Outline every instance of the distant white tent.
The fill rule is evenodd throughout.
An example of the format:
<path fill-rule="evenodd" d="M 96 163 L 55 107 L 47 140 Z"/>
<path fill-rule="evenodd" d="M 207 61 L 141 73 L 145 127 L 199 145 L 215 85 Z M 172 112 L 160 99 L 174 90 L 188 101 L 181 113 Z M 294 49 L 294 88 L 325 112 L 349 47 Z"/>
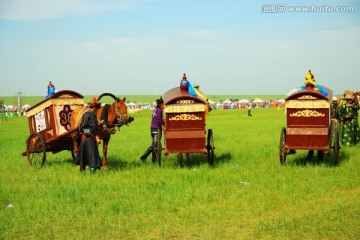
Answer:
<path fill-rule="evenodd" d="M 137 105 L 133 102 L 129 102 L 131 103 L 127 103 L 127 106 L 131 107 L 135 107 Z"/>
<path fill-rule="evenodd" d="M 257 98 L 252 102 L 255 103 L 263 103 L 264 101 L 259 98 Z"/>
<path fill-rule="evenodd" d="M 29 104 L 26 104 L 21 107 L 21 111 L 25 111 L 31 107 Z"/>
<path fill-rule="evenodd" d="M 238 102 L 241 103 L 249 103 L 250 101 L 246 99 L 242 99 Z"/>
<path fill-rule="evenodd" d="M 11 111 L 15 108 L 11 105 L 8 105 L 6 106 L 5 104 L 4 109 L 5 107 L 5 111 Z"/>

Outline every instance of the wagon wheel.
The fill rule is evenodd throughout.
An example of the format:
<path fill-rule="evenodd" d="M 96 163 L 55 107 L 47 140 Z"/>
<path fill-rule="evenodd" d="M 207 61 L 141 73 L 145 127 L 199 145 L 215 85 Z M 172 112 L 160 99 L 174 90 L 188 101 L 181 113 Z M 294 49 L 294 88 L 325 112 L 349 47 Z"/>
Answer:
<path fill-rule="evenodd" d="M 27 140 L 27 157 L 29 164 L 38 168 L 40 168 L 44 165 L 46 158 L 46 146 L 44 138 L 38 133 L 32 133 Z"/>
<path fill-rule="evenodd" d="M 284 126 L 281 130 L 280 139 L 279 150 L 280 162 L 281 164 L 285 164 L 286 160 L 286 150 L 285 152 L 284 147 L 286 143 L 286 129 Z"/>
<path fill-rule="evenodd" d="M 213 133 L 212 129 L 210 129 L 208 130 L 207 139 L 207 144 L 206 149 L 207 147 L 207 155 L 208 163 L 211 165 L 215 164 L 214 163 L 214 157 L 215 159 L 214 151 L 215 147 L 214 144 Z"/>
<path fill-rule="evenodd" d="M 160 167 L 161 165 L 161 161 L 162 149 L 163 151 L 161 141 L 162 129 L 158 129 L 158 132 L 156 136 L 154 141 L 153 154 L 153 163 L 157 163 Z"/>
<path fill-rule="evenodd" d="M 340 151 L 339 137 L 338 124 L 336 121 L 332 121 L 331 134 L 331 149 L 332 147 L 334 152 L 333 163 L 336 165 L 338 165 L 339 161 L 339 149 Z"/>

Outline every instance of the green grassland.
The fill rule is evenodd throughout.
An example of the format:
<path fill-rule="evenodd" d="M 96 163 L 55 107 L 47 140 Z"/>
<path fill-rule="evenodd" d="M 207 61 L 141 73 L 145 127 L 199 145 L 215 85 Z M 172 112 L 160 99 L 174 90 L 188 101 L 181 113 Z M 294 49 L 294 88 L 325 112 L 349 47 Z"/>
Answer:
<path fill-rule="evenodd" d="M 26 117 L 16 117 L 0 123 L 0 239 L 360 239 L 360 176 L 360 146 L 340 148 L 340 166 L 331 166 L 331 155 L 322 160 L 315 158 L 303 165 L 306 151 L 301 151 L 287 157 L 286 165 L 280 165 L 278 148 L 281 128 L 286 125 L 284 109 L 269 108 L 265 109 L 256 108 L 252 110 L 253 117 L 248 117 L 245 110 L 214 110 L 208 115 L 206 127 L 213 129 L 215 146 L 216 164 L 212 167 L 208 165 L 206 157 L 200 154 L 191 155 L 189 160 L 180 166 L 175 154 L 164 158 L 162 167 L 150 163 L 142 164 L 139 158 L 151 142 L 149 128 L 151 111 L 147 110 L 132 115 L 136 120 L 112 136 L 108 152 L 109 170 L 101 170 L 94 174 L 81 174 L 73 164 L 72 156 L 67 150 L 54 154 L 47 152 L 45 165 L 40 169 L 31 168 L 22 154 L 26 148 L 25 142 L 29 132 Z"/>

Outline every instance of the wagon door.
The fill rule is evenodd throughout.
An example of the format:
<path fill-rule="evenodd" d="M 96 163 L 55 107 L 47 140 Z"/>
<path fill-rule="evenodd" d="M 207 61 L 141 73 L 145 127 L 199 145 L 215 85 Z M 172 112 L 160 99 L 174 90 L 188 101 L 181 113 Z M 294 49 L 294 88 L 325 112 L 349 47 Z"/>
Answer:
<path fill-rule="evenodd" d="M 197 103 L 192 100 L 180 100 L 175 104 L 170 104 L 165 107 L 166 120 L 166 124 L 165 137 L 166 143 L 165 156 L 169 153 L 206 153 L 205 126 L 205 105 L 201 103 Z"/>
<path fill-rule="evenodd" d="M 330 113 L 330 105 L 328 99 L 317 94 L 313 94 L 305 93 L 307 94 L 294 96 L 293 98 L 287 100 L 285 105 L 287 114 L 286 149 L 322 150 L 328 153 L 329 147 L 329 135 Z"/>

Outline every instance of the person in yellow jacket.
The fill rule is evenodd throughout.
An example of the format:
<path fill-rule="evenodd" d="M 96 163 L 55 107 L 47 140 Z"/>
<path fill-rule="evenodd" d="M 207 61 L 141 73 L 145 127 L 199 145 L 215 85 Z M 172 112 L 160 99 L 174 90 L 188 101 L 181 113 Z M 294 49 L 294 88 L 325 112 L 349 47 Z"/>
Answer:
<path fill-rule="evenodd" d="M 312 70 L 307 70 L 309 71 L 305 74 L 305 78 L 304 85 L 299 88 L 303 90 L 308 89 L 313 89 L 321 93 L 326 96 L 330 95 L 329 94 L 326 90 L 326 89 L 321 86 L 317 84 L 316 79 L 315 81 L 314 76 L 311 71 Z"/>
<path fill-rule="evenodd" d="M 196 94 L 206 102 L 206 110 L 205 115 L 206 117 L 208 115 L 208 111 L 209 113 L 212 109 L 208 100 L 205 96 L 200 90 L 199 88 L 201 87 L 198 85 L 194 85 L 194 87 Z"/>
<path fill-rule="evenodd" d="M 204 96 L 204 95 L 200 90 L 199 88 L 201 87 L 198 85 L 194 85 L 194 88 L 197 95 L 205 101 L 208 99 Z"/>

